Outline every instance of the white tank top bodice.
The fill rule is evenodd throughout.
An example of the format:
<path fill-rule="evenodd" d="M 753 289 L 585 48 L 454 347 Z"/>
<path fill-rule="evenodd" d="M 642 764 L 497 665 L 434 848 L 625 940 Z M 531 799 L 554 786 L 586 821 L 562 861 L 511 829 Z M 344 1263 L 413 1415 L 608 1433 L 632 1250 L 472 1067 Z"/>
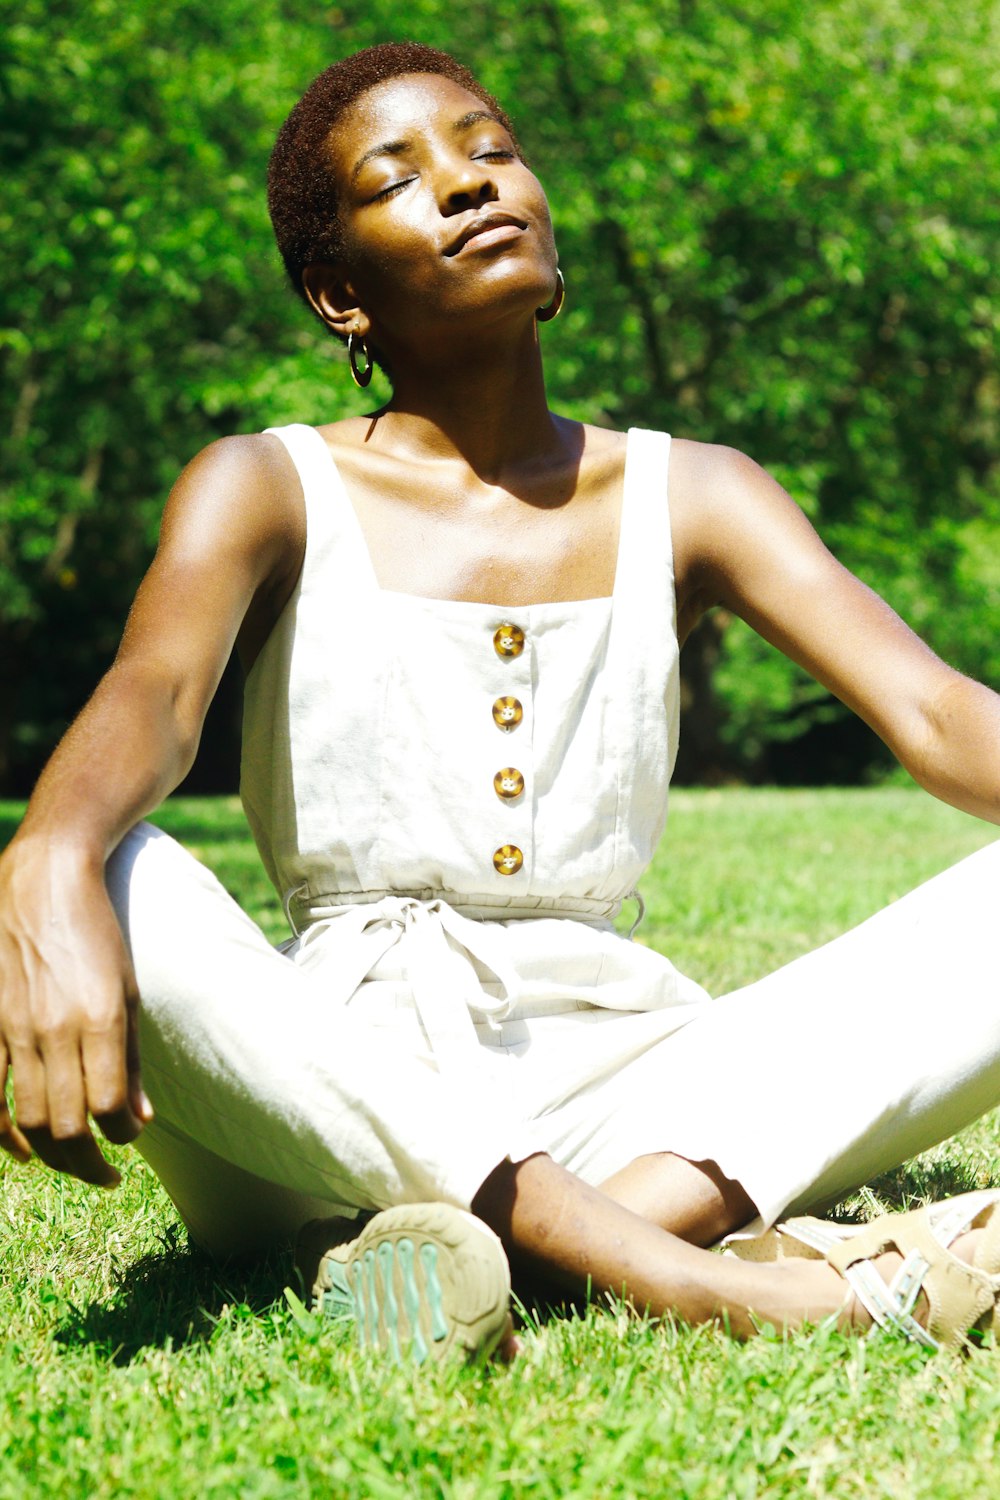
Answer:
<path fill-rule="evenodd" d="M 559 915 L 599 921 L 614 915 L 650 861 L 664 827 L 669 779 L 676 753 L 679 687 L 671 543 L 667 497 L 669 436 L 641 430 L 629 431 L 614 591 L 612 597 L 514 607 L 433 599 L 380 589 L 355 511 L 322 435 L 299 424 L 273 430 L 298 469 L 305 501 L 307 536 L 301 578 L 247 678 L 240 792 L 259 851 L 297 932 L 335 907 L 399 896 L 441 901 L 478 918 Z"/>

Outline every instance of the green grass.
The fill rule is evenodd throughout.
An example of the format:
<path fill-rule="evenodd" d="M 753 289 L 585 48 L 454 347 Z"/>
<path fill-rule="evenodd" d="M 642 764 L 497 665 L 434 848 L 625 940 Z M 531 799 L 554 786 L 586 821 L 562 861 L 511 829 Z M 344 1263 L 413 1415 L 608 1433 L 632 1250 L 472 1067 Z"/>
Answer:
<path fill-rule="evenodd" d="M 1000 1351 L 957 1364 L 891 1341 L 849 1339 L 824 1331 L 737 1345 L 719 1331 L 649 1325 L 611 1307 L 529 1325 L 524 1356 L 512 1369 L 408 1371 L 371 1364 L 355 1355 L 348 1328 L 301 1315 L 283 1296 L 284 1265 L 221 1271 L 191 1251 L 156 1180 L 132 1152 L 115 1151 L 125 1177 L 117 1193 L 100 1193 L 36 1167 L 0 1166 L 0 1318 L 6 1335 L 0 1347 L 0 1496 L 259 1497 L 284 1496 L 601 1497 L 897 1497 L 913 1500 L 995 1495 L 1000 1417 Z M 717 992 L 743 983 L 836 933 L 991 837 L 995 831 L 905 789 L 850 792 L 686 792 L 675 795 L 670 834 L 643 886 L 649 915 L 642 935 Z M 260 870 L 234 800 L 172 802 L 157 819 L 208 862 L 274 938 L 284 934 L 280 909 Z M 1000 1121 L 994 1115 L 872 1189 L 889 1201 L 994 1180 Z M 0 844 L 13 830 L 18 809 L 0 803 Z"/>

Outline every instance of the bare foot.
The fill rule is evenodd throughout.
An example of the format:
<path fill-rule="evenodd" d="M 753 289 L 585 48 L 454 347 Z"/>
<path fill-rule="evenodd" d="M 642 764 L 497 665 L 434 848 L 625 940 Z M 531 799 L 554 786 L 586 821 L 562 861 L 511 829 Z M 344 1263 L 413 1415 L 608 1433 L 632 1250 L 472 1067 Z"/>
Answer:
<path fill-rule="evenodd" d="M 873 1321 L 871 1315 L 851 1290 L 843 1301 L 838 1326 L 847 1329 L 866 1329 L 871 1327 Z M 982 1236 L 983 1230 L 976 1229 L 968 1231 L 956 1238 L 948 1248 L 956 1258 L 970 1265 L 974 1263 L 977 1246 Z M 872 1263 L 880 1273 L 887 1285 L 891 1282 L 903 1263 L 904 1257 L 894 1251 L 888 1251 L 872 1259 Z M 921 1290 L 910 1315 L 923 1327 L 927 1326 L 930 1310 L 926 1295 Z M 831 1270 L 843 1289 L 844 1284 L 838 1273 L 828 1266 L 823 1268 Z"/>

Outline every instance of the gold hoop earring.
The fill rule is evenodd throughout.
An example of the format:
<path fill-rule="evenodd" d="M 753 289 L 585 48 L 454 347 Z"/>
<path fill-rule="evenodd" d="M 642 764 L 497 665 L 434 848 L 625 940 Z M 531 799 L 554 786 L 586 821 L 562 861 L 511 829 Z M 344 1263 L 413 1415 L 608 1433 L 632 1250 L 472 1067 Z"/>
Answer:
<path fill-rule="evenodd" d="M 374 363 L 364 339 L 359 337 L 355 346 L 355 334 L 352 330 L 348 338 L 348 348 L 350 371 L 355 384 L 362 389 L 370 384 L 373 375 Z M 359 348 L 366 362 L 365 368 L 359 370 L 357 362 L 357 352 Z"/>
<path fill-rule="evenodd" d="M 540 322 L 546 322 L 554 320 L 559 314 L 562 308 L 565 296 L 565 281 L 561 270 L 556 268 L 557 286 L 550 304 L 536 310 L 536 320 Z"/>

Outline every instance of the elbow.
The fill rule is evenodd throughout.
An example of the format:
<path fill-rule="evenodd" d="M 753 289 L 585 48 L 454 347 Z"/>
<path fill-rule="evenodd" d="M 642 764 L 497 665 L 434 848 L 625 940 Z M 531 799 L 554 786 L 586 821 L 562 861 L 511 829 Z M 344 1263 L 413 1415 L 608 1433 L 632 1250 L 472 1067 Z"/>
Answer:
<path fill-rule="evenodd" d="M 200 744 L 205 716 L 210 698 L 194 690 L 184 679 L 162 662 L 118 662 L 114 664 L 105 680 L 108 691 L 114 695 L 122 709 L 120 716 L 123 728 L 133 724 L 153 752 L 153 757 L 171 784 L 175 785 L 187 775 L 195 760 Z"/>
<path fill-rule="evenodd" d="M 194 732 L 178 730 L 175 740 L 175 763 L 173 775 L 176 786 L 188 775 L 194 764 L 200 746 L 201 734 L 200 729 Z"/>
<path fill-rule="evenodd" d="M 173 695 L 170 707 L 171 717 L 170 737 L 175 751 L 177 781 L 183 780 L 192 768 L 200 747 L 205 719 L 210 701 L 192 701 L 191 695 L 179 690 Z"/>
<path fill-rule="evenodd" d="M 893 746 L 904 768 L 931 794 L 963 811 L 1000 825 L 1000 696 L 971 679 L 952 673 L 948 682 L 921 711 L 903 746 Z"/>

